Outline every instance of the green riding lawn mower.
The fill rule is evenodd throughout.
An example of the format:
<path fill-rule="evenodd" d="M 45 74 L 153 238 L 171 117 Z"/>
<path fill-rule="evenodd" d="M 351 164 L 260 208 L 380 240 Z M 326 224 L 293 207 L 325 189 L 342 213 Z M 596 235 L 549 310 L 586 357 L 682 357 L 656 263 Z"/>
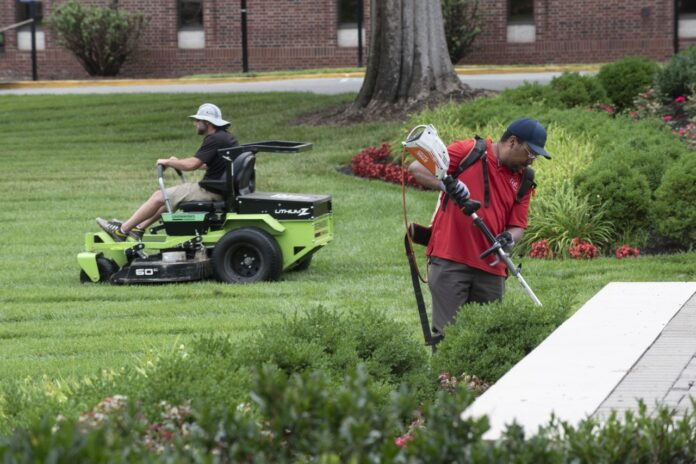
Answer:
<path fill-rule="evenodd" d="M 85 243 L 85 251 L 78 254 L 78 262 L 81 268 L 80 278 L 82 282 L 106 282 L 120 284 L 135 284 L 194 281 L 213 277 L 220 281 L 232 283 L 248 283 L 277 279 L 283 271 L 308 269 L 314 254 L 333 239 L 333 221 L 331 197 L 327 195 L 261 192 L 255 192 L 255 170 L 256 154 L 260 152 L 293 153 L 311 149 L 311 144 L 285 141 L 265 141 L 220 150 L 220 154 L 227 163 L 226 173 L 221 180 L 201 181 L 202 187 L 223 195 L 223 201 L 207 202 L 181 202 L 174 212 L 165 190 L 164 168 L 158 165 L 158 180 L 168 212 L 162 214 L 160 224 L 150 228 L 140 242 L 130 238 L 124 242 L 116 242 L 105 232 L 87 233 Z"/>

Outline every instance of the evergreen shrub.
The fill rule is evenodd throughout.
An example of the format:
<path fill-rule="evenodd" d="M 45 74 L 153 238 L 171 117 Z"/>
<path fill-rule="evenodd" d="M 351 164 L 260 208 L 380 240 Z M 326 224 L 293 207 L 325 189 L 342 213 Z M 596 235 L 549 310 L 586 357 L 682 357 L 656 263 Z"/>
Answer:
<path fill-rule="evenodd" d="M 464 373 L 475 376 L 487 383 L 493 383 L 539 344 L 559 325 L 566 319 L 569 308 L 568 302 L 561 301 L 551 302 L 543 306 L 535 306 L 530 302 L 508 297 L 503 301 L 482 305 L 470 304 L 461 308 L 454 323 L 445 329 L 445 336 L 432 360 L 432 370 L 436 373 L 446 372 L 451 375 L 459 376 Z"/>
<path fill-rule="evenodd" d="M 579 193 L 588 197 L 591 203 L 598 208 L 605 205 L 607 219 L 612 222 L 618 232 L 639 230 L 649 225 L 646 220 L 651 206 L 651 192 L 647 178 L 626 162 L 606 157 L 602 157 L 595 160 L 584 172 L 579 174 L 575 180 Z"/>
<path fill-rule="evenodd" d="M 606 92 L 596 77 L 588 75 L 584 75 L 574 72 L 566 72 L 559 76 L 553 78 L 550 83 L 550 87 L 557 92 L 560 100 L 566 107 L 570 108 L 578 106 L 590 106 L 598 102 L 607 102 L 607 97 Z"/>
<path fill-rule="evenodd" d="M 433 384 L 428 367 L 427 352 L 415 338 L 403 336 L 410 331 L 404 323 L 395 322 L 383 312 L 372 310 L 344 314 L 315 307 L 301 317 L 296 315 L 264 327 L 259 334 L 246 341 L 240 348 L 239 356 L 247 366 L 252 367 L 267 363 L 272 363 L 288 374 L 299 373 L 322 368 L 336 381 L 342 380 L 346 372 L 360 364 L 364 365 L 368 373 L 375 381 L 392 389 L 405 381 L 423 394 L 431 393 Z"/>
<path fill-rule="evenodd" d="M 694 87 L 696 84 L 696 47 L 690 47 L 673 56 L 656 78 L 655 84 L 659 94 L 661 95 L 665 102 L 670 102 L 681 95 L 685 97 L 694 93 Z"/>
<path fill-rule="evenodd" d="M 650 210 L 651 216 L 658 232 L 663 236 L 675 241 L 685 247 L 693 248 L 696 244 L 696 155 L 692 153 L 687 153 L 676 163 L 669 168 L 663 177 L 662 182 L 656 193 L 656 199 Z"/>
<path fill-rule="evenodd" d="M 612 103 L 620 110 L 632 107 L 633 101 L 640 93 L 646 91 L 652 84 L 656 76 L 660 70 L 660 66 L 654 61 L 646 58 L 638 57 L 625 57 L 613 63 L 607 64 L 601 67 L 597 76 Z"/>

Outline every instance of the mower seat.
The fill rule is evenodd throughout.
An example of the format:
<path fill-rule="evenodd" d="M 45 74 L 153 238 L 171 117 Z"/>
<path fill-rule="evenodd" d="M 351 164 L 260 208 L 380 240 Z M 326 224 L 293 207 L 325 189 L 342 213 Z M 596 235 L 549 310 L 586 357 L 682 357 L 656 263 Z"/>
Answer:
<path fill-rule="evenodd" d="M 177 208 L 185 212 L 224 212 L 231 211 L 234 207 L 234 202 L 235 198 L 241 195 L 246 195 L 255 191 L 255 154 L 251 152 L 245 152 L 237 156 L 232 162 L 226 159 L 228 163 L 228 167 L 222 178 L 218 180 L 201 180 L 200 185 L 205 189 L 222 195 L 225 200 L 219 201 L 195 201 L 181 202 Z M 234 179 L 230 183 L 228 179 L 230 172 L 233 172 Z"/>

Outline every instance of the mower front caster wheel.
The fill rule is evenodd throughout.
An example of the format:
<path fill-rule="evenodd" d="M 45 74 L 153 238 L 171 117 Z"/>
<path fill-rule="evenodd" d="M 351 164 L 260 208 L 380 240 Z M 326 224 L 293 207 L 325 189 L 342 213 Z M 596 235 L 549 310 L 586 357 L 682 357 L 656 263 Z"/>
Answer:
<path fill-rule="evenodd" d="M 96 258 L 97 266 L 99 274 L 99 279 L 96 283 L 105 283 L 109 282 L 111 277 L 114 273 L 118 271 L 118 267 L 116 263 L 109 259 L 102 257 Z M 87 274 L 86 274 L 83 269 L 80 273 L 80 283 L 93 283 Z"/>
<path fill-rule="evenodd" d="M 231 231 L 222 237 L 215 247 L 211 258 L 214 274 L 218 280 L 230 283 L 252 283 L 267 280 L 276 280 L 281 274 L 283 261 L 282 253 L 276 241 L 266 232 L 257 228 L 244 228 Z"/>

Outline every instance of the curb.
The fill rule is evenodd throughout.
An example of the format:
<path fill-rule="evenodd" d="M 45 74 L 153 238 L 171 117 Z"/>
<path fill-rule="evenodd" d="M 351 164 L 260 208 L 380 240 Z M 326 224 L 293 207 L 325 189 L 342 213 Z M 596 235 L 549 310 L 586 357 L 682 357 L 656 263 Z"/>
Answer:
<path fill-rule="evenodd" d="M 288 75 L 250 76 L 211 78 L 174 78 L 152 79 L 116 79 L 82 80 L 55 80 L 33 81 L 18 81 L 0 82 L 0 90 L 6 89 L 29 88 L 60 88 L 83 87 L 118 86 L 166 85 L 197 84 L 264 82 L 280 80 L 333 78 L 360 78 L 364 76 L 364 72 L 346 72 L 341 73 L 306 74 Z M 488 67 L 455 67 L 455 71 L 460 75 L 496 74 L 534 73 L 549 72 L 574 72 L 585 71 L 594 72 L 598 70 L 600 65 L 560 65 L 558 66 L 525 66 L 504 68 Z"/>

